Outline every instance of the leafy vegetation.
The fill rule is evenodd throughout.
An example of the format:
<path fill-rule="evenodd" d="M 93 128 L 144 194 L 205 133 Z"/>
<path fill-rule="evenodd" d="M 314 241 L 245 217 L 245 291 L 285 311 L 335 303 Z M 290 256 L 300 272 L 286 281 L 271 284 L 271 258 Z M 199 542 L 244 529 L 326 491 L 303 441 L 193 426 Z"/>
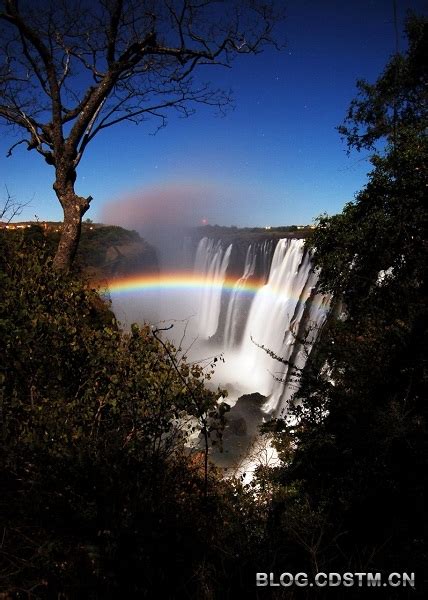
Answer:
<path fill-rule="evenodd" d="M 200 433 L 207 441 L 219 439 L 227 405 L 216 402 L 223 391 L 209 392 L 202 383 L 211 375 L 199 365 L 190 363 L 150 328 L 134 326 L 129 334 L 122 333 L 96 293 L 71 276 L 58 276 L 51 268 L 51 255 L 44 239 L 37 242 L 30 235 L 9 233 L 0 235 L 1 276 L 0 331 L 3 358 L 0 372 L 2 420 L 0 458 L 2 532 L 0 591 L 12 597 L 89 597 L 148 594 L 168 586 L 173 573 L 178 586 L 187 587 L 195 573 L 201 571 L 213 550 L 208 542 L 224 516 L 227 495 L 214 470 L 205 467 L 205 449 L 188 449 L 189 436 Z"/>
<path fill-rule="evenodd" d="M 310 357 L 288 417 L 266 424 L 281 459 L 276 468 L 261 467 L 252 486 L 225 479 L 207 460 L 210 443 L 220 443 L 227 405 L 218 401 L 223 392 L 206 390 L 211 371 L 190 363 L 154 329 L 134 326 L 128 334 L 119 330 L 108 307 L 91 288 L 71 274 L 58 276 L 52 268 L 51 240 L 31 229 L 15 234 L 0 232 L 0 337 L 2 361 L 0 368 L 0 515 L 0 595 L 4 598 L 190 598 L 199 599 L 252 597 L 297 598 L 308 590 L 255 588 L 255 572 L 382 572 L 416 572 L 416 588 L 375 589 L 377 598 L 426 598 L 423 579 L 428 556 L 423 526 L 427 517 L 423 498 L 427 485 L 426 262 L 426 163 L 428 149 L 422 80 L 426 73 L 427 20 L 413 18 L 408 24 L 409 46 L 406 56 L 394 56 L 376 84 L 359 83 L 359 93 L 341 130 L 352 148 L 375 148 L 368 183 L 339 216 L 323 216 L 307 245 L 312 249 L 322 291 L 333 295 L 335 307 Z M 367 589 L 355 588 L 310 589 L 312 597 L 365 598 Z M 110 244 L 120 232 L 112 228 L 107 235 Z M 199 435 L 200 445 L 188 443 Z"/>
<path fill-rule="evenodd" d="M 425 515 L 423 499 L 427 483 L 427 406 L 426 337 L 427 317 L 426 278 L 426 164 L 428 149 L 426 134 L 427 114 L 423 110 L 428 30 L 426 20 L 413 18 L 408 23 L 409 47 L 406 56 L 394 56 L 375 85 L 359 82 L 360 95 L 353 102 L 345 125 L 341 128 L 352 148 L 381 146 L 372 156 L 373 168 L 366 186 L 341 214 L 331 217 L 323 216 L 307 246 L 313 249 L 315 265 L 321 268 L 320 285 L 322 290 L 333 295 L 340 318 L 331 318 L 318 343 L 305 372 L 288 422 L 281 420 L 271 425 L 284 464 L 270 475 L 281 499 L 275 509 L 275 532 L 278 522 L 301 547 L 308 567 L 313 570 L 356 571 L 417 571 L 419 595 L 423 596 L 423 575 L 427 557 L 427 542 L 422 532 Z M 277 540 L 283 553 L 288 553 L 287 542 Z M 406 597 L 402 588 L 396 597 Z M 395 597 L 390 589 L 388 598 Z"/>
<path fill-rule="evenodd" d="M 135 231 L 131 231 L 118 226 L 96 224 L 85 222 L 82 226 L 82 233 L 79 246 L 73 268 L 74 272 L 82 272 L 87 277 L 96 282 L 120 275 L 122 276 L 140 272 L 156 272 L 158 268 L 158 262 L 156 250 L 149 244 Z M 54 256 L 60 239 L 62 224 L 51 222 L 33 223 L 23 223 L 26 233 L 26 240 L 32 239 L 39 243 L 44 243 L 45 251 Z M 14 229 L 3 232 L 13 234 Z"/>
<path fill-rule="evenodd" d="M 76 257 L 77 266 L 83 269 L 95 279 L 108 278 L 119 274 L 123 275 L 143 271 L 156 271 L 158 267 L 157 255 L 155 249 L 142 239 L 136 231 L 130 231 L 118 226 L 105 225 L 87 226 L 83 223 L 82 234 Z"/>

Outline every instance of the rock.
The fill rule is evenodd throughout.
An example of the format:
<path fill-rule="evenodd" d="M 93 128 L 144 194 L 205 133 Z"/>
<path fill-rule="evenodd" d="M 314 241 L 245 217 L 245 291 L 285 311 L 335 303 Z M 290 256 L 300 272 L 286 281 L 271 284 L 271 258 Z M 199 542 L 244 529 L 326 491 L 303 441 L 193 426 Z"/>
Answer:
<path fill-rule="evenodd" d="M 236 403 L 226 415 L 226 426 L 223 435 L 223 452 L 213 451 L 211 457 L 215 464 L 220 467 L 234 470 L 252 446 L 258 433 L 258 428 L 265 415 L 262 411 L 262 407 L 267 398 L 258 392 L 241 396 Z"/>
<path fill-rule="evenodd" d="M 245 419 L 242 417 L 235 419 L 228 419 L 228 428 L 229 432 L 235 435 L 240 436 L 245 436 L 247 433 L 247 427 Z"/>

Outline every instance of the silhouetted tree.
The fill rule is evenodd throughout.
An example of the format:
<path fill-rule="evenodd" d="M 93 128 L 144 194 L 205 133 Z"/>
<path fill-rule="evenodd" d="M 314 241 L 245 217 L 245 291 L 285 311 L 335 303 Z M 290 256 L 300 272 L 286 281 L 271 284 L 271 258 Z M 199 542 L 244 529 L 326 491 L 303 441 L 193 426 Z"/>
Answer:
<path fill-rule="evenodd" d="M 281 488 L 271 522 L 275 556 L 287 555 L 289 539 L 298 540 L 307 561 L 307 568 L 349 569 L 417 571 L 417 597 L 424 597 L 423 570 L 426 562 L 427 544 L 422 532 L 425 520 L 424 494 L 427 484 L 427 407 L 426 336 L 428 319 L 426 295 L 427 255 L 426 228 L 426 203 L 428 146 L 426 132 L 428 121 L 425 103 L 427 19 L 413 17 L 407 24 L 408 48 L 405 54 L 393 56 L 375 83 L 359 82 L 359 96 L 352 102 L 346 122 L 340 130 L 347 137 L 351 148 L 371 148 L 373 169 L 365 186 L 340 214 L 331 217 L 323 216 L 308 244 L 312 249 L 316 266 L 320 268 L 320 288 L 344 303 L 341 319 L 331 319 L 314 348 L 292 408 L 293 422 L 278 421 L 272 425 L 284 464 L 271 475 Z M 404 597 L 388 589 L 388 598 Z"/>
<path fill-rule="evenodd" d="M 268 44 L 275 44 L 273 35 L 280 18 L 273 2 L 242 0 L 225 1 L 203 0 L 99 0 L 95 2 L 46 0 L 42 2 L 2 0 L 0 12 L 0 119 L 20 132 L 22 136 L 9 151 L 9 156 L 16 145 L 25 143 L 28 150 L 36 149 L 55 170 L 53 187 L 64 212 L 64 226 L 53 266 L 58 270 L 69 270 L 79 241 L 82 216 L 88 209 L 92 198 L 79 195 L 75 190 L 78 166 L 89 143 L 102 130 L 125 121 L 141 122 L 150 117 L 158 118 L 160 127 L 165 126 L 167 110 L 172 108 L 187 116 L 195 103 L 203 103 L 223 110 L 230 102 L 230 94 L 193 79 L 195 69 L 203 65 L 230 66 L 234 55 L 256 53 Z"/>

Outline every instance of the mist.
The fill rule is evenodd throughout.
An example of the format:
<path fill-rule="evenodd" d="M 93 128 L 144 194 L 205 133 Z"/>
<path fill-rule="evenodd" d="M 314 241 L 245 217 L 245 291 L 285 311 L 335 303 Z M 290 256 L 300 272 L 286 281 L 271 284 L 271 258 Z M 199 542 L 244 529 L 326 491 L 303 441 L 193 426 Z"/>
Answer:
<path fill-rule="evenodd" d="M 241 225 L 251 207 L 254 198 L 252 193 L 242 188 L 228 187 L 210 183 L 187 183 L 179 182 L 144 188 L 130 193 L 122 197 L 113 198 L 100 210 L 99 219 L 102 223 L 118 225 L 128 229 L 137 230 L 158 252 L 162 269 L 180 268 L 182 243 L 188 228 L 206 224 L 231 225 Z"/>

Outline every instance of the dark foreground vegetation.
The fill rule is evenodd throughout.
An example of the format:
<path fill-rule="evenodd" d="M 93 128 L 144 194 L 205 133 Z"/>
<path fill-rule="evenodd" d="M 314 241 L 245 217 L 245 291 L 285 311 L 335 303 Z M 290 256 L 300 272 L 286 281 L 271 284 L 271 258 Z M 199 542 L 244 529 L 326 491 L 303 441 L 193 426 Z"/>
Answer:
<path fill-rule="evenodd" d="M 395 56 L 374 86 L 362 82 L 342 131 L 351 146 L 371 149 L 378 140 L 386 140 L 386 147 L 373 155 L 368 184 L 339 216 L 322 218 L 309 243 L 321 272 L 321 289 L 333 294 L 337 310 L 324 329 L 301 380 L 300 390 L 290 412 L 295 422 L 279 419 L 268 426 L 283 461 L 276 469 L 260 469 L 252 487 L 226 480 L 206 461 L 209 444 L 220 441 L 227 406 L 216 403 L 219 396 L 203 387 L 211 371 L 187 363 L 178 351 L 163 341 L 162 332 L 134 326 L 129 334 L 121 332 L 103 299 L 72 274 L 58 276 L 52 269 L 52 255 L 44 237 L 0 234 L 1 429 L 0 434 L 0 596 L 5 599 L 212 598 L 426 598 L 426 567 L 428 561 L 424 496 L 428 479 L 426 343 L 426 200 L 427 118 L 423 102 L 426 78 L 427 29 L 425 20 L 413 19 L 408 24 L 409 48 L 406 56 Z M 416 588 L 400 587 L 268 588 L 255 588 L 255 572 L 306 572 L 310 577 L 319 572 L 415 573 Z M 188 436 L 200 430 L 200 448 L 189 450 Z"/>
<path fill-rule="evenodd" d="M 0 337 L 2 341 L 1 388 L 1 486 L 0 509 L 2 517 L 0 591 L 8 597 L 88 598 L 129 597 L 150 597 L 164 590 L 168 598 L 177 595 L 204 597 L 204 586 L 211 587 L 211 569 L 220 570 L 226 556 L 215 549 L 222 543 L 218 533 L 227 519 L 233 524 L 233 488 L 223 484 L 214 471 L 206 472 L 204 451 L 189 452 L 184 443 L 197 428 L 214 442 L 222 423 L 225 406 L 216 404 L 219 395 L 205 390 L 203 383 L 210 373 L 179 358 L 176 350 L 161 340 L 159 332 L 134 326 L 130 334 L 120 332 L 104 300 L 73 276 L 57 276 L 51 268 L 52 258 L 44 237 L 29 239 L 25 234 L 1 234 L 1 274 Z"/>

